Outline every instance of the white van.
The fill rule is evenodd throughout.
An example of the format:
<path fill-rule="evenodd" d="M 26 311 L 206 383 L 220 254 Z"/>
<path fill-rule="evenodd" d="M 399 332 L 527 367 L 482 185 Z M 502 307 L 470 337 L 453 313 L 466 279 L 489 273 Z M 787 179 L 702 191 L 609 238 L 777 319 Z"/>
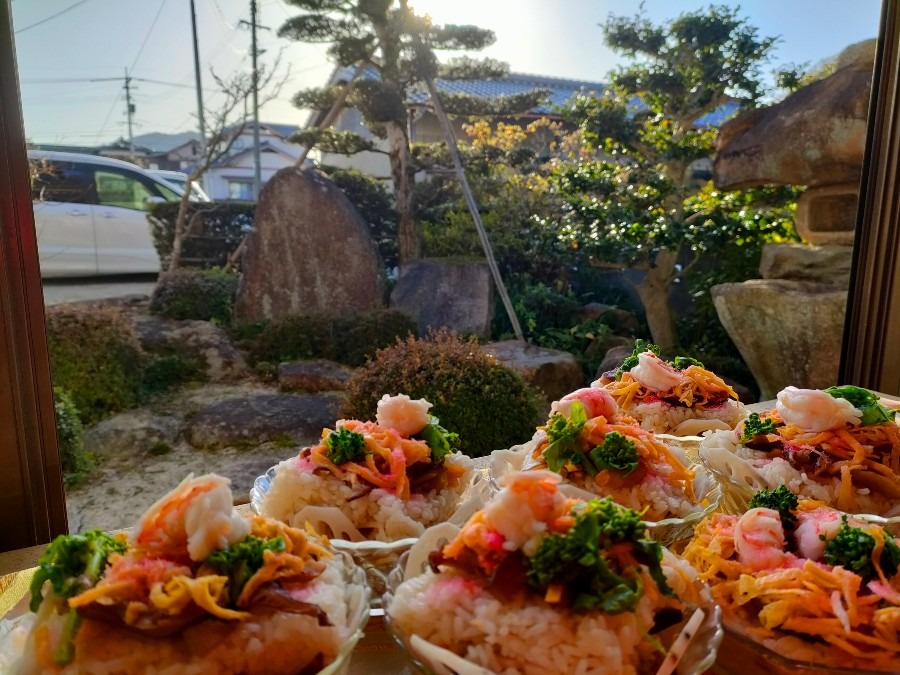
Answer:
<path fill-rule="evenodd" d="M 146 209 L 153 203 L 180 200 L 181 194 L 177 188 L 150 176 L 137 166 L 123 161 L 84 154 L 29 150 L 28 156 L 32 171 L 32 196 L 42 277 L 85 276 L 136 273 L 157 273 L 161 268 L 153 242 Z"/>
<path fill-rule="evenodd" d="M 146 169 L 146 173 L 178 188 L 183 192 L 187 183 L 189 176 L 185 173 L 177 171 L 168 170 Z M 211 200 L 197 181 L 191 182 L 191 194 L 190 201 L 201 202 L 210 202 Z"/>

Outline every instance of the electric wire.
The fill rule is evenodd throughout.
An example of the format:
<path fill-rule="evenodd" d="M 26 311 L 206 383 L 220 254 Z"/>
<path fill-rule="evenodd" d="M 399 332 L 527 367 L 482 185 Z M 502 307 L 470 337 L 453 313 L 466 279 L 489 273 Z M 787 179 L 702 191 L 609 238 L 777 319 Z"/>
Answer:
<path fill-rule="evenodd" d="M 88 0 L 78 0 L 78 2 L 50 16 L 31 24 L 14 31 L 17 35 L 26 31 L 44 24 L 88 2 Z"/>
<path fill-rule="evenodd" d="M 134 71 L 134 70 L 151 35 L 164 7 L 165 7 L 167 0 L 161 0 L 161 3 L 145 37 L 131 66 L 130 71 Z"/>

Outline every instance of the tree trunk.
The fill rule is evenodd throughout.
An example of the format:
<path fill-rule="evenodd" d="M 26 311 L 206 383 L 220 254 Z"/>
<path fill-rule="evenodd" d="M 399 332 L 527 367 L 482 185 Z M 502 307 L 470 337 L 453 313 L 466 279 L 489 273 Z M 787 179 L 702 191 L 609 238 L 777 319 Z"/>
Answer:
<path fill-rule="evenodd" d="M 398 221 L 399 258 L 401 264 L 419 258 L 421 254 L 421 239 L 417 224 L 413 216 L 412 179 L 410 172 L 410 158 L 409 143 L 406 128 L 395 122 L 387 122 L 385 126 L 389 145 L 389 155 Z"/>
<path fill-rule="evenodd" d="M 191 181 L 188 181 L 185 191 L 181 199 L 176 219 L 172 247 L 172 251 L 168 267 L 168 271 L 174 271 L 180 267 L 182 254 L 183 242 L 186 232 L 187 211 L 190 200 Z"/>
<path fill-rule="evenodd" d="M 644 306 L 648 325 L 653 342 L 665 350 L 673 349 L 677 343 L 677 337 L 674 318 L 669 302 L 669 289 L 672 282 L 676 277 L 675 266 L 678 256 L 678 251 L 672 251 L 664 250 L 659 253 L 656 260 L 656 265 L 647 269 L 645 279 L 640 283 L 634 286 Z"/>

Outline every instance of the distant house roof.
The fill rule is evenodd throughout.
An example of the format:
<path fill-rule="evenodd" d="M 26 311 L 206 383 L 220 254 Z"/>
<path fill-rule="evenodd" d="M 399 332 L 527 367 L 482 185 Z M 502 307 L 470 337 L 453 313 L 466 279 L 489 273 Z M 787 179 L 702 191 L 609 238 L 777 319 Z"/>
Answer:
<path fill-rule="evenodd" d="M 454 80 L 436 79 L 435 84 L 439 91 L 448 94 L 463 94 L 486 98 L 519 94 L 537 89 L 549 90 L 548 102 L 531 109 L 531 113 L 543 115 L 552 113 L 579 92 L 602 92 L 606 87 L 602 83 L 519 73 L 509 73 L 506 77 L 496 79 Z M 427 91 L 412 91 L 407 96 L 407 105 L 420 105 L 428 102 L 429 96 Z M 352 77 L 355 67 L 338 68 L 332 76 L 331 83 L 346 82 Z M 379 79 L 378 70 L 370 66 L 362 74 L 362 79 Z"/>
<path fill-rule="evenodd" d="M 253 148 L 247 148 L 233 152 L 221 158 L 211 166 L 216 167 L 224 167 L 231 166 L 236 159 L 253 153 Z M 275 145 L 263 139 L 260 144 L 260 152 L 271 152 L 292 160 L 296 160 L 299 155 L 294 155 Z"/>
<path fill-rule="evenodd" d="M 100 148 L 96 147 L 54 144 L 37 143 L 30 147 L 36 150 L 59 152 L 63 152 L 95 155 L 99 154 Z"/>
<path fill-rule="evenodd" d="M 297 132 L 301 129 L 300 125 L 262 122 L 259 124 L 261 132 L 267 131 L 280 138 L 285 139 Z M 244 125 L 243 133 L 252 133 L 254 125 L 251 120 Z M 240 125 L 233 125 L 227 129 L 232 130 L 239 128 Z"/>
<path fill-rule="evenodd" d="M 134 142 L 136 146 L 140 146 L 149 150 L 151 154 L 167 153 L 173 150 L 193 141 L 199 141 L 200 137 L 199 133 L 194 131 L 174 133 L 171 134 L 156 132 L 138 135 L 134 137 Z"/>

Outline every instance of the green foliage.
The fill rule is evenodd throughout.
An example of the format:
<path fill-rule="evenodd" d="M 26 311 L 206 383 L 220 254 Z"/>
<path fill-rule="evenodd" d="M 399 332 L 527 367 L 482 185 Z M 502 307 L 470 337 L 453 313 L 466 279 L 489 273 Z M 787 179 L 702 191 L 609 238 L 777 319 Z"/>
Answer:
<path fill-rule="evenodd" d="M 747 442 L 753 439 L 757 436 L 775 432 L 776 426 L 774 421 L 770 419 L 761 419 L 758 413 L 752 412 L 743 424 L 743 430 L 740 438 L 741 442 Z"/>
<path fill-rule="evenodd" d="M 824 390 L 833 397 L 847 400 L 862 413 L 860 425 L 865 426 L 876 424 L 893 423 L 897 411 L 891 410 L 881 404 L 877 395 L 865 389 L 851 385 L 830 387 Z"/>
<path fill-rule="evenodd" d="M 374 143 L 353 132 L 345 131 L 339 131 L 329 128 L 309 128 L 294 134 L 290 137 L 289 141 L 306 147 L 317 147 L 321 152 L 345 155 L 351 155 L 366 151 L 371 151 L 375 149 Z"/>
<path fill-rule="evenodd" d="M 256 204 L 235 202 L 189 202 L 186 222 L 191 234 L 184 238 L 181 267 L 198 267 L 202 268 L 225 267 L 229 257 L 252 228 Z M 180 204 L 176 201 L 152 205 L 148 214 L 155 246 L 162 262 L 163 269 L 167 268 L 172 251 L 177 215 Z"/>
<path fill-rule="evenodd" d="M 328 434 L 324 440 L 326 448 L 326 456 L 332 463 L 339 465 L 350 462 L 363 460 L 366 454 L 364 435 L 342 427 Z"/>
<path fill-rule="evenodd" d="M 83 423 L 91 424 L 112 413 L 134 406 L 140 401 L 144 371 L 145 355 L 129 325 L 113 312 L 100 309 L 81 309 L 62 307 L 48 311 L 46 323 L 48 344 L 54 384 L 68 392 L 80 415 Z"/>
<path fill-rule="evenodd" d="M 239 275 L 217 268 L 207 270 L 182 269 L 160 275 L 151 298 L 150 309 L 151 313 L 177 320 L 194 320 L 211 321 L 220 325 L 229 325 L 232 321 L 235 297 L 239 279 Z"/>
<path fill-rule="evenodd" d="M 383 182 L 357 170 L 326 166 L 319 166 L 320 170 L 327 174 L 336 185 L 340 188 L 367 223 L 385 266 L 390 270 L 398 265 L 397 217 L 392 198 Z"/>
<path fill-rule="evenodd" d="M 668 587 L 661 569 L 662 550 L 659 543 L 645 539 L 646 527 L 637 512 L 623 508 L 607 498 L 590 501 L 572 509 L 575 519 L 573 526 L 564 534 L 549 534 L 543 538 L 533 556 L 526 558 L 526 568 L 529 585 L 543 592 L 551 585 L 562 585 L 567 592 L 572 608 L 578 610 L 599 610 L 612 614 L 634 610 L 644 591 L 637 564 L 621 564 L 619 558 L 610 554 L 610 549 L 628 547 L 630 555 L 638 565 L 645 565 L 661 593 L 672 596 L 674 592 Z"/>
<path fill-rule="evenodd" d="M 248 332 L 257 334 L 244 342 L 248 352 L 248 358 L 252 364 L 266 363 L 275 364 L 285 361 L 319 358 L 334 360 L 354 367 L 362 365 L 377 349 L 390 345 L 398 339 L 417 333 L 416 324 L 406 315 L 396 310 L 376 310 L 354 316 L 334 318 L 316 315 L 298 315 L 257 327 Z"/>
<path fill-rule="evenodd" d="M 54 402 L 57 436 L 64 479 L 67 485 L 77 484 L 94 465 L 92 458 L 84 452 L 84 430 L 76 407 L 70 395 L 62 387 L 54 387 Z"/>
<path fill-rule="evenodd" d="M 167 349 L 159 353 L 148 354 L 145 360 L 145 365 L 141 383 L 141 392 L 142 398 L 147 398 L 170 391 L 180 385 L 190 382 L 198 382 L 206 380 L 205 364 L 201 362 L 202 357 L 191 354 L 187 350 Z"/>
<path fill-rule="evenodd" d="M 843 515 L 840 529 L 837 535 L 826 543 L 824 554 L 828 565 L 840 566 L 862 577 L 864 582 L 878 578 L 873 559 L 876 539 L 862 528 L 849 526 L 847 515 Z M 884 546 L 878 562 L 887 579 L 893 578 L 900 568 L 900 548 L 890 533 L 883 532 Z"/>
<path fill-rule="evenodd" d="M 784 485 L 780 485 L 773 490 L 763 489 L 757 492 L 751 499 L 748 505 L 748 509 L 757 508 L 768 508 L 778 512 L 785 532 L 791 532 L 797 528 L 797 518 L 795 514 L 799 502 L 798 497 L 794 494 Z"/>
<path fill-rule="evenodd" d="M 438 66 L 438 77 L 447 80 L 466 80 L 491 79 L 500 79 L 509 74 L 509 64 L 492 59 L 487 58 L 480 60 L 465 56 L 451 58 L 445 63 Z"/>
<path fill-rule="evenodd" d="M 592 449 L 588 455 L 598 470 L 614 470 L 621 471 L 628 475 L 637 468 L 639 461 L 639 456 L 634 442 L 624 435 L 616 431 L 611 431 L 605 436 L 602 444 Z"/>
<path fill-rule="evenodd" d="M 466 341 L 448 332 L 436 332 L 423 339 L 410 338 L 378 351 L 369 363 L 357 372 L 348 385 L 348 397 L 343 412 L 344 416 L 359 419 L 374 419 L 378 400 L 385 394 L 405 393 L 414 399 L 425 398 L 434 405 L 433 410 L 447 429 L 459 434 L 460 451 L 471 456 L 482 456 L 496 449 L 508 447 L 532 435 L 537 422 L 541 400 L 535 390 L 526 385 L 519 375 L 482 352 L 474 339 Z"/>
<path fill-rule="evenodd" d="M 679 370 L 683 370 L 691 366 L 696 366 L 702 368 L 704 367 L 703 363 L 696 359 L 684 356 L 676 356 L 671 362 L 674 368 Z"/>
<path fill-rule="evenodd" d="M 281 536 L 266 540 L 250 535 L 225 549 L 215 551 L 207 558 L 205 562 L 219 572 L 227 576 L 230 604 L 234 606 L 246 584 L 263 565 L 265 551 L 280 552 L 285 550 L 285 543 Z"/>

